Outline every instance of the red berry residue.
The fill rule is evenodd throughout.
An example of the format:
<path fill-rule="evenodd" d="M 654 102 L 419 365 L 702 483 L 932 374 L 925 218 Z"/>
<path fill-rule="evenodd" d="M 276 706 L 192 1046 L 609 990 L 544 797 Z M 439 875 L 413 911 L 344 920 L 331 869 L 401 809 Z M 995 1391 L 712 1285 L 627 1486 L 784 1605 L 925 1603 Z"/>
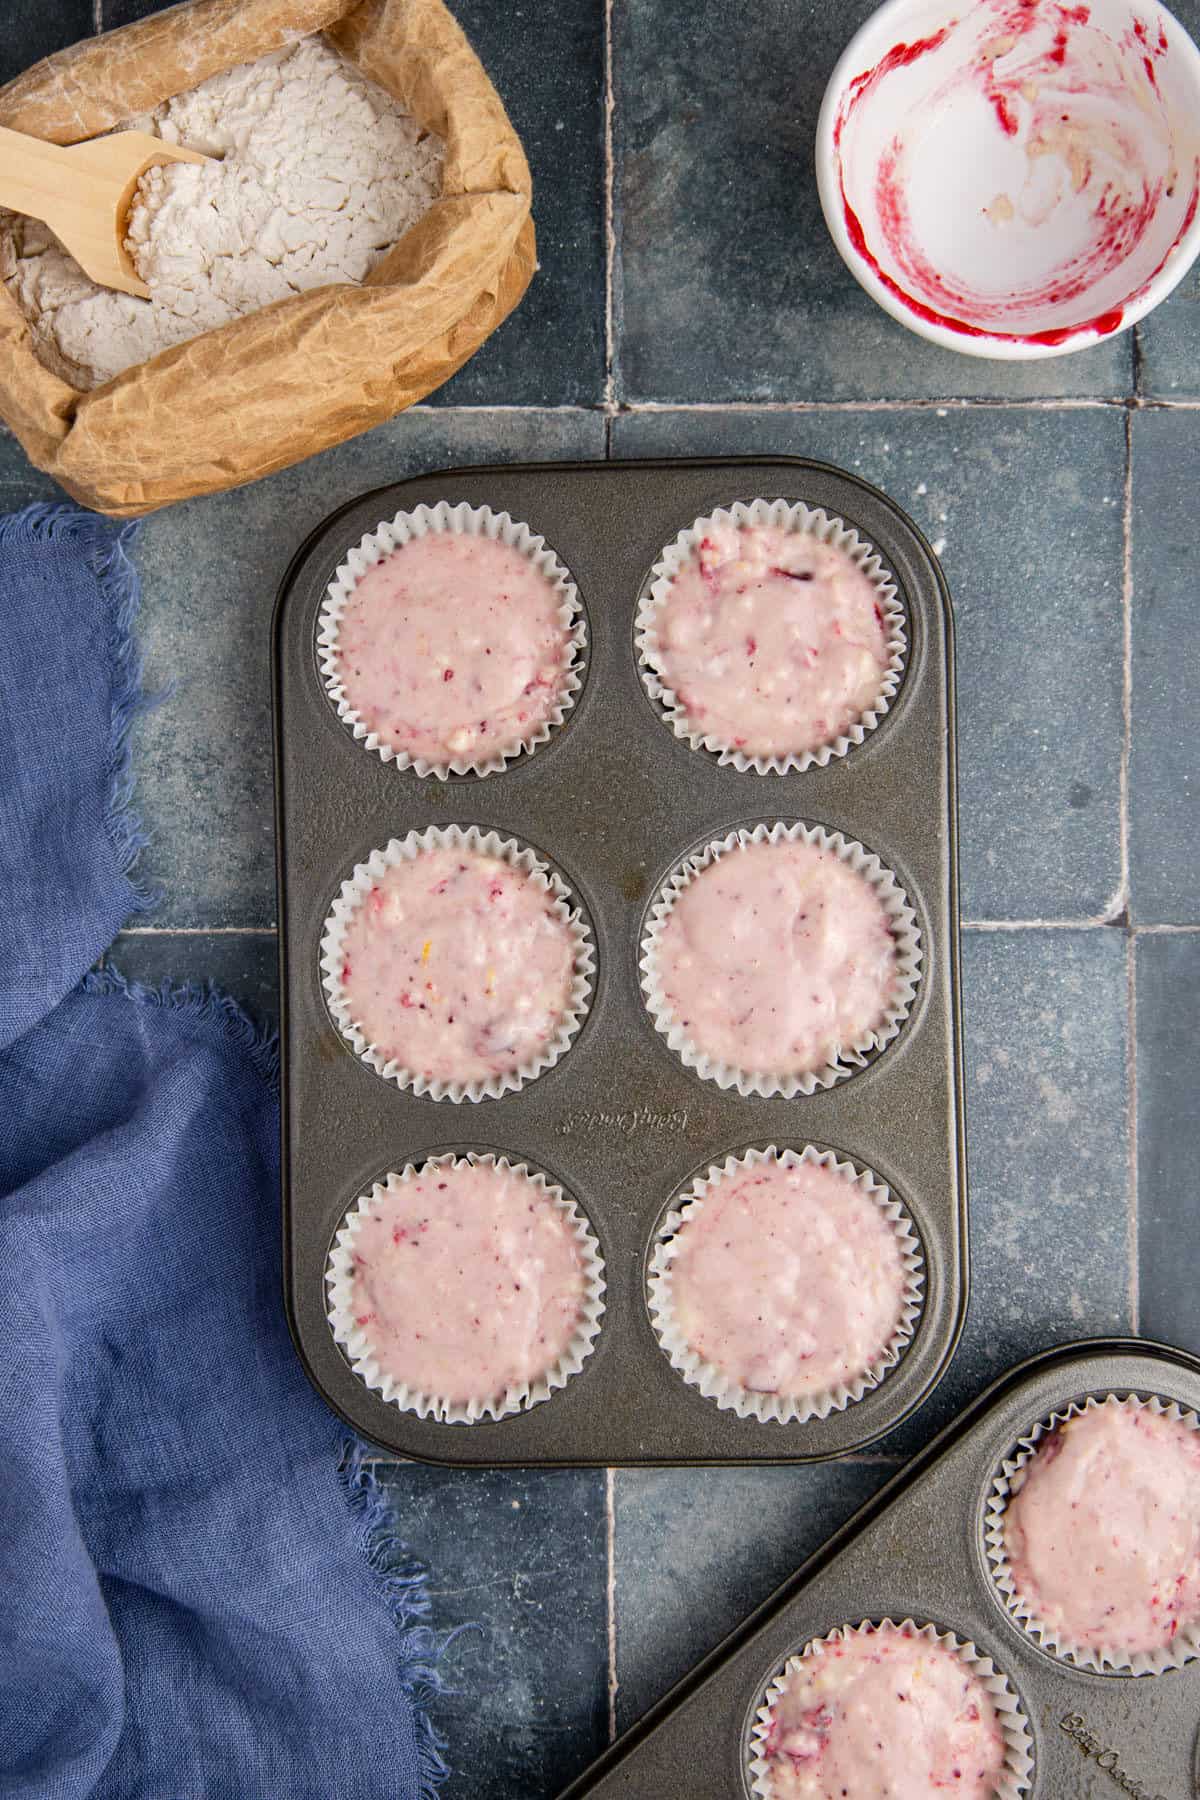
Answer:
<path fill-rule="evenodd" d="M 843 118 L 848 116 L 860 99 L 888 75 L 898 69 L 913 64 L 945 42 L 952 27 L 946 26 L 938 32 L 911 44 L 901 43 L 896 45 L 872 68 L 855 77 L 850 83 L 848 100 L 835 127 L 834 138 L 835 144 L 839 143 Z"/>
<path fill-rule="evenodd" d="M 1027 150 L 1030 161 L 1052 153 L 1069 173 L 1065 194 L 1078 220 L 1080 206 L 1089 208 L 1095 236 L 1047 276 L 1013 288 L 1009 295 L 977 291 L 972 281 L 950 277 L 932 262 L 919 241 L 908 209 L 906 146 L 898 135 L 877 161 L 871 207 L 864 209 L 848 194 L 844 159 L 839 170 L 843 222 L 851 246 L 883 287 L 914 317 L 962 336 L 1051 347 L 1118 330 L 1193 224 L 1200 185 L 1194 185 L 1186 217 L 1156 266 L 1148 275 L 1138 267 L 1119 303 L 1102 306 L 1093 316 L 1038 330 L 1004 330 L 1004 313 L 1026 320 L 1061 309 L 1112 282 L 1144 243 L 1176 189 L 1174 172 L 1165 177 L 1158 156 L 1141 168 L 1137 139 L 1119 111 L 1094 140 L 1072 96 L 1104 94 L 1113 76 L 1093 73 L 1088 61 L 1094 26 L 1076 55 L 1073 35 L 1091 22 L 1091 8 L 1055 0 L 980 0 L 989 21 L 972 63 L 950 69 L 922 106 L 945 99 L 962 79 L 975 79 L 1002 135 Z M 850 80 L 833 133 L 837 149 L 857 108 L 890 74 L 940 50 L 956 21 L 922 40 L 895 44 L 875 65 Z M 1162 98 L 1155 62 L 1169 49 L 1166 32 L 1137 19 L 1126 39 L 1125 82 L 1148 84 L 1150 98 Z M 879 244 L 869 242 L 863 219 L 878 220 Z M 1008 208 L 1004 221 L 1014 217 L 1009 196 L 998 194 Z M 1111 51 L 1120 47 L 1105 41 L 1102 67 Z M 1200 184 L 1200 160 L 1192 178 Z M 1043 222 L 1025 215 L 1026 224 Z"/>
<path fill-rule="evenodd" d="M 1016 137 L 1019 127 L 1019 122 L 1011 100 L 1001 91 L 993 91 L 990 96 L 993 109 L 1001 128 L 1007 136 Z"/>

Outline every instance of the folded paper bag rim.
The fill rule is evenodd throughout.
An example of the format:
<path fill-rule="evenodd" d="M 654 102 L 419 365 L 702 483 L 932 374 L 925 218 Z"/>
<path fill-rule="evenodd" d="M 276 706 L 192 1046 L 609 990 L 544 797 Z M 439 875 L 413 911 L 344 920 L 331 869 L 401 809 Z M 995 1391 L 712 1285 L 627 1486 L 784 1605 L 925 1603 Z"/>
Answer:
<path fill-rule="evenodd" d="M 183 4 L 55 53 L 0 89 L 0 123 L 63 144 L 93 136 L 222 71 L 319 30 L 447 144 L 442 196 L 384 257 L 362 285 L 334 284 L 283 300 L 164 351 L 90 392 L 80 391 L 45 367 L 35 354 L 30 329 L 12 295 L 0 283 L 0 415 L 34 463 L 81 503 L 115 517 L 132 517 L 184 499 L 229 489 L 287 467 L 390 419 L 450 378 L 521 300 L 536 267 L 530 176 L 525 153 L 485 70 L 441 0 L 184 0 Z"/>

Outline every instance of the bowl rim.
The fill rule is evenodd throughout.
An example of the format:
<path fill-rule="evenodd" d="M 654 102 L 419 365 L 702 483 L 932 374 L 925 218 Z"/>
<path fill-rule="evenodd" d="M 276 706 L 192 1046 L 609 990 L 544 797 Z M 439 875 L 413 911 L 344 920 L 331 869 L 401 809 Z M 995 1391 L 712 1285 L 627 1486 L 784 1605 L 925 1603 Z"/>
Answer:
<path fill-rule="evenodd" d="M 1200 251 L 1200 204 L 1162 266 L 1139 291 L 1122 303 L 1120 324 L 1102 333 L 1089 321 L 1068 330 L 1063 340 L 1050 344 L 998 332 L 973 336 L 929 320 L 894 294 L 854 247 L 845 224 L 834 137 L 838 109 L 845 89 L 861 69 L 866 44 L 889 18 L 899 21 L 929 7 L 932 0 L 883 0 L 854 33 L 838 58 L 824 91 L 815 134 L 815 158 L 818 192 L 826 225 L 842 258 L 861 286 L 889 315 L 912 332 L 961 355 L 997 361 L 1032 361 L 1067 355 L 1095 346 L 1133 327 L 1166 299 L 1186 276 Z M 1165 26 L 1173 43 L 1188 60 L 1200 107 L 1200 47 L 1162 0 L 1137 0 L 1140 10 Z M 938 0 L 950 10 L 953 0 Z"/>

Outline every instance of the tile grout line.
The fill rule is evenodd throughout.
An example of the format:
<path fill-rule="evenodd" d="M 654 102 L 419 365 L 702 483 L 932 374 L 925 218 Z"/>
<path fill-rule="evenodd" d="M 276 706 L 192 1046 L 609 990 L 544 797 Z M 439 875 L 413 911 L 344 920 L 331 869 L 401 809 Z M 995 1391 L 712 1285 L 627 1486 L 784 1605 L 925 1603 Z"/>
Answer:
<path fill-rule="evenodd" d="M 1133 572 L 1132 551 L 1133 529 L 1133 408 L 1125 416 L 1125 470 L 1123 496 L 1122 635 L 1122 678 L 1123 742 L 1120 778 L 1120 800 L 1122 875 L 1128 917 L 1132 917 L 1129 793 L 1133 736 Z M 1126 956 L 1127 998 L 1126 1061 L 1127 1096 L 1126 1113 L 1128 1172 L 1128 1256 L 1130 1321 L 1132 1333 L 1138 1335 L 1140 1304 L 1139 1182 L 1138 1157 L 1138 1073 L 1136 979 L 1137 942 L 1134 930 L 1127 933 Z M 1134 393 L 1141 392 L 1141 371 L 1136 328 L 1134 334 Z"/>
<path fill-rule="evenodd" d="M 617 1700 L 619 1685 L 617 1666 L 616 1587 L 615 1548 L 615 1483 L 616 1471 L 610 1467 L 605 1470 L 606 1575 L 607 1688 L 607 1719 L 609 1744 L 615 1742 L 618 1734 L 617 1723 Z"/>
<path fill-rule="evenodd" d="M 960 928 L 965 931 L 988 932 L 1047 930 L 1082 930 L 1111 929 L 1119 920 L 1119 914 L 1107 913 L 1091 917 L 1048 919 L 975 920 L 971 919 L 960 919 Z"/>
<path fill-rule="evenodd" d="M 607 417 L 683 413 L 814 415 L 868 413 L 891 414 L 924 413 L 934 410 L 940 415 L 977 411 L 1064 412 L 1079 410 L 1122 411 L 1135 404 L 1138 410 L 1200 411 L 1200 401 L 1177 400 L 1146 402 L 1119 398 L 1093 399 L 1062 397 L 1055 399 L 1030 399 L 987 397 L 920 400 L 778 401 L 610 401 L 604 397 L 594 403 L 537 404 L 525 402 L 457 403 L 448 406 L 419 401 L 406 411 L 444 419 L 460 415 L 599 415 Z M 14 438 L 12 430 L 0 421 L 0 438 Z"/>
<path fill-rule="evenodd" d="M 610 407 L 604 398 L 593 404 L 486 403 L 442 405 L 415 403 L 406 412 L 444 418 L 462 415 L 493 414 L 614 416 L 683 413 L 814 415 L 867 413 L 896 414 L 937 412 L 938 416 L 976 411 L 1065 412 L 1081 410 L 1158 412 L 1200 412 L 1200 400 L 1090 399 L 1066 396 L 1047 399 L 986 397 L 915 400 L 781 401 L 613 401 Z M 13 439 L 16 433 L 0 421 L 0 438 Z"/>
<path fill-rule="evenodd" d="M 122 937 L 185 936 L 205 937 L 210 936 L 278 936 L 277 925 L 260 926 L 254 925 L 213 926 L 168 926 L 125 926 L 118 935 Z"/>
<path fill-rule="evenodd" d="M 1127 1077 L 1128 1087 L 1126 1109 L 1129 1166 L 1128 1240 L 1130 1326 L 1132 1335 L 1140 1335 L 1140 1248 L 1138 1138 L 1138 1081 L 1136 1011 L 1137 1006 L 1136 937 L 1131 931 L 1127 936 Z"/>
<path fill-rule="evenodd" d="M 847 413 L 864 412 L 895 413 L 936 411 L 941 414 L 979 410 L 1046 411 L 1100 410 L 1114 413 L 1128 407 L 1128 398 L 1114 397 L 1094 399 L 1066 397 L 1056 399 L 978 398 L 822 400 L 731 400 L 716 402 L 693 400 L 610 400 L 605 392 L 598 401 L 551 404 L 511 402 L 435 404 L 428 401 L 416 402 L 406 411 L 444 417 L 458 413 L 607 413 L 616 415 L 674 413 Z M 1200 410 L 1200 402 L 1164 402 L 1165 409 Z M 615 296 L 613 333 L 615 339 Z"/>
<path fill-rule="evenodd" d="M 1130 917 L 1132 912 L 1130 841 L 1130 778 L 1133 736 L 1132 631 L 1133 593 L 1132 552 L 1133 516 L 1133 442 L 1132 431 L 1133 411 L 1130 407 L 1125 414 L 1124 437 L 1125 461 L 1122 503 L 1122 750 L 1119 772 L 1120 855 L 1122 904 Z"/>
<path fill-rule="evenodd" d="M 895 414 L 936 412 L 940 416 L 977 411 L 1056 412 L 1095 410 L 1108 412 L 1147 411 L 1181 412 L 1200 411 L 1200 400 L 1145 400 L 1127 397 L 1088 398 L 1068 396 L 1029 399 L 997 397 L 825 401 L 811 400 L 773 401 L 620 401 L 603 396 L 594 404 L 462 403 L 444 406 L 421 401 L 406 410 L 411 413 L 448 417 L 457 414 L 598 414 L 613 416 L 686 413 L 807 415 L 868 413 Z"/>
<path fill-rule="evenodd" d="M 605 456 L 611 457 L 612 418 L 617 409 L 615 374 L 615 275 L 616 253 L 615 212 L 615 170 L 614 127 L 615 105 L 613 44 L 613 0 L 604 0 L 603 26 L 604 58 L 603 112 L 605 276 L 605 369 L 603 407 L 605 418 Z"/>
<path fill-rule="evenodd" d="M 939 416 L 974 410 L 1070 411 L 1079 410 L 1117 411 L 1128 407 L 1128 396 L 1115 395 L 1094 397 L 1072 396 L 1022 398 L 999 396 L 939 396 L 915 398 L 824 400 L 804 399 L 782 400 L 632 400 L 620 403 L 621 412 L 654 413 L 681 411 L 745 413 L 870 412 L 937 412 Z M 1180 408 L 1189 403 L 1175 402 Z"/>

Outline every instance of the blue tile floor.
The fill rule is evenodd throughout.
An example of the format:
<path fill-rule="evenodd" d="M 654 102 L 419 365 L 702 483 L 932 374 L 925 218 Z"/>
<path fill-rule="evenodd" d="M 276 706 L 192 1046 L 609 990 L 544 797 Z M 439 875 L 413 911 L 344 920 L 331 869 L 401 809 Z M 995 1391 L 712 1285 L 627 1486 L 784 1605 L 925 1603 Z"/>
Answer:
<path fill-rule="evenodd" d="M 386 1465 L 400 1532 L 428 1562 L 435 1623 L 456 1636 L 447 1663 L 459 1691 L 437 1710 L 454 1765 L 449 1800 L 538 1800 L 552 1795 L 855 1509 L 940 1422 L 1013 1360 L 1067 1337 L 1137 1330 L 1200 1348 L 1194 1187 L 1200 1144 L 1195 1043 L 1200 1004 L 1200 734 L 1196 734 L 1200 276 L 1135 331 L 1072 358 L 1008 367 L 934 351 L 877 312 L 837 261 L 819 218 L 812 181 L 811 135 L 825 74 L 872 1 L 722 0 L 562 0 L 553 8 L 451 0 L 511 107 L 534 165 L 542 266 L 526 304 L 445 391 L 386 428 L 239 493 L 182 506 L 146 521 L 137 546 L 149 680 L 177 690 L 138 732 L 139 789 L 162 907 L 114 946 L 114 961 L 140 980 L 213 978 L 265 1017 L 276 1008 L 268 631 L 275 588 L 292 550 L 322 516 L 353 493 L 417 470 L 487 460 L 757 452 L 825 456 L 886 487 L 940 549 L 958 619 L 965 992 L 974 1295 L 963 1346 L 941 1389 L 917 1417 L 869 1456 L 817 1469 L 480 1474 Z M 158 9 L 150 0 L 9 0 L 0 75 L 94 27 L 110 28 Z M 0 435 L 0 508 L 54 491 Z M 1177 0 L 1174 11 L 1200 34 L 1200 0 Z"/>

